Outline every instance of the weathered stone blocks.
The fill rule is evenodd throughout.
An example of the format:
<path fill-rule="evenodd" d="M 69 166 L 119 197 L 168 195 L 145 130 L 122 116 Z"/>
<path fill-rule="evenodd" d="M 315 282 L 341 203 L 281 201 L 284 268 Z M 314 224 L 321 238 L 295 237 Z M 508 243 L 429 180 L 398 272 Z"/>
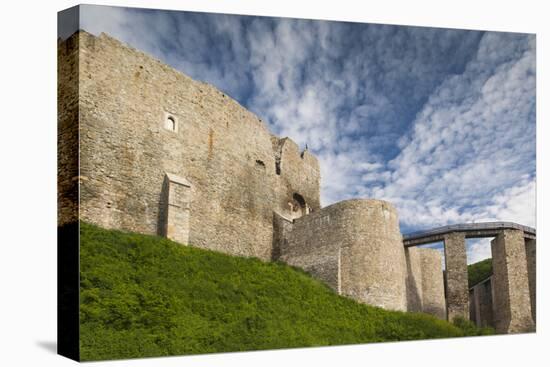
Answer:
<path fill-rule="evenodd" d="M 518 230 L 504 230 L 491 241 L 493 264 L 493 286 L 494 320 L 496 331 L 500 333 L 517 333 L 533 331 L 535 328 L 531 312 L 531 305 L 526 250 L 523 232 Z"/>
<path fill-rule="evenodd" d="M 531 312 L 533 321 L 536 323 L 536 239 L 525 239 L 526 257 L 529 282 L 529 290 L 531 305 Z"/>
<path fill-rule="evenodd" d="M 441 319 L 446 319 L 446 305 L 442 264 L 442 255 L 437 249 L 421 248 L 420 251 L 420 256 L 422 272 L 422 312 L 431 314 Z"/>
<path fill-rule="evenodd" d="M 493 296 L 492 277 L 491 277 L 477 284 L 470 289 L 470 320 L 474 321 L 478 327 L 494 327 L 493 306 L 493 301 L 492 303 Z"/>
<path fill-rule="evenodd" d="M 57 151 L 58 160 L 57 171 L 58 226 L 62 226 L 68 223 L 77 221 L 79 213 L 79 186 L 81 179 L 79 172 L 79 44 L 79 37 L 72 37 L 63 42 L 59 41 L 58 46 L 58 78 L 57 99 L 58 115 L 57 138 L 58 142 Z"/>
<path fill-rule="evenodd" d="M 406 311 L 407 307 L 406 284 L 406 267 L 401 235 L 399 231 L 396 209 L 388 202 L 377 200 L 364 200 L 356 199 L 337 203 L 295 220 L 284 244 L 281 248 L 281 260 L 305 269 L 340 293 L 365 303 L 389 309 Z"/>
<path fill-rule="evenodd" d="M 423 299 L 422 276 L 423 267 L 422 266 L 422 249 L 417 247 L 410 247 L 405 249 L 405 254 L 407 269 L 406 281 L 407 291 L 407 310 L 413 312 L 423 312 Z"/>
<path fill-rule="evenodd" d="M 208 84 L 196 81 L 153 58 L 104 34 L 96 37 L 81 30 L 60 44 L 61 66 L 68 77 L 79 80 L 73 94 L 60 97 L 63 109 L 60 136 L 71 135 L 66 145 L 60 144 L 60 154 L 76 159 L 79 146 L 81 151 L 80 168 L 80 218 L 110 229 L 115 228 L 149 234 L 159 234 L 200 247 L 241 256 L 251 256 L 270 261 L 273 251 L 273 212 L 295 217 L 320 208 L 319 186 L 320 178 L 318 159 L 308 152 L 302 151 L 291 139 L 274 137 L 261 120 L 230 97 Z M 177 204 L 166 205 L 165 173 L 185 178 L 191 186 L 185 212 L 176 210 Z M 68 164 L 61 168 L 68 172 L 61 175 L 60 201 L 66 208 L 66 198 L 78 184 L 71 181 L 74 169 Z M 178 197 L 180 189 L 174 181 L 170 183 L 169 198 Z"/>
<path fill-rule="evenodd" d="M 435 249 L 415 247 L 409 247 L 405 250 L 407 266 L 407 310 L 411 312 L 422 312 L 430 314 L 442 319 L 446 318 L 444 283 L 442 267 L 442 260 L 440 252 Z"/>
<path fill-rule="evenodd" d="M 163 210 L 165 214 L 165 222 L 162 227 L 164 236 L 177 242 L 184 244 L 188 244 L 189 240 L 189 223 L 191 195 L 191 184 L 184 178 L 171 174 L 167 173 L 165 177 L 165 191 L 163 201 L 162 199 Z"/>
<path fill-rule="evenodd" d="M 450 322 L 458 317 L 465 319 L 469 319 L 469 302 L 468 281 L 467 262 L 465 238 L 464 233 L 454 232 L 444 236 L 445 260 L 446 267 L 447 299 L 447 317 Z"/>

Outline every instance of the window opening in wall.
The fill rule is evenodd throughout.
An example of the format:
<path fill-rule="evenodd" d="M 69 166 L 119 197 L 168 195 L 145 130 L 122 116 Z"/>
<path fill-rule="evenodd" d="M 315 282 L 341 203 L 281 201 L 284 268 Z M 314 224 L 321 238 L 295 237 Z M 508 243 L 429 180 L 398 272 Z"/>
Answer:
<path fill-rule="evenodd" d="M 297 193 L 294 193 L 293 196 L 294 201 L 297 203 L 298 203 L 299 207 L 304 208 L 305 208 L 306 203 L 304 197 Z"/>
<path fill-rule="evenodd" d="M 176 124 L 174 118 L 172 117 L 168 117 L 168 126 L 170 130 L 175 131 Z"/>
<path fill-rule="evenodd" d="M 265 168 L 265 163 L 261 160 L 257 160 L 255 161 L 257 166 L 259 166 L 263 168 Z"/>
<path fill-rule="evenodd" d="M 280 161 L 276 160 L 275 164 L 276 174 L 276 175 L 280 175 L 281 173 Z"/>
<path fill-rule="evenodd" d="M 294 193 L 292 202 L 289 205 L 293 219 L 298 218 L 304 215 L 309 214 L 309 207 L 306 202 L 302 195 L 298 194 L 299 193 Z"/>
<path fill-rule="evenodd" d="M 177 131 L 177 121 L 175 117 L 169 114 L 166 114 L 164 124 L 164 128 L 171 131 Z"/>

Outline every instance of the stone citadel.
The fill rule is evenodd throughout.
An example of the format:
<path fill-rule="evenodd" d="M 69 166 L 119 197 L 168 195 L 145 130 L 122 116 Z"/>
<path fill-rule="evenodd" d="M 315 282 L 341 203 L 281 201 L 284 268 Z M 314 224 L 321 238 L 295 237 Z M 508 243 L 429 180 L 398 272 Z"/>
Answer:
<path fill-rule="evenodd" d="M 320 204 L 320 170 L 317 158 L 288 138 L 280 138 L 270 133 L 264 122 L 227 95 L 208 84 L 196 81 L 157 60 L 106 35 L 95 36 L 81 30 L 69 37 L 58 42 L 59 102 L 58 151 L 58 190 L 59 226 L 80 219 L 105 227 L 165 236 L 180 243 L 240 256 L 252 256 L 267 261 L 280 261 L 302 268 L 331 287 L 336 292 L 367 304 L 400 311 L 426 312 L 441 318 L 470 317 L 470 303 L 467 279 L 464 233 L 459 231 L 441 235 L 445 244 L 446 278 L 443 271 L 440 251 L 417 247 L 413 240 L 406 242 L 400 232 L 397 210 L 389 202 L 371 199 L 347 200 L 322 208 Z M 493 254 L 496 263 L 494 277 L 502 293 L 493 294 L 491 323 L 500 332 L 534 331 L 534 238 L 524 239 L 524 231 L 516 228 L 504 228 L 495 235 Z"/>

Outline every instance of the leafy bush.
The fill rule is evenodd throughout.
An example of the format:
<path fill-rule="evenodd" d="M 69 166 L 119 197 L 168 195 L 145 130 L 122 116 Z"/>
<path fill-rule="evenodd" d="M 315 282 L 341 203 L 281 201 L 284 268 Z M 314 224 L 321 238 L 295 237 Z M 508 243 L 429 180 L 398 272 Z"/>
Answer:
<path fill-rule="evenodd" d="M 481 281 L 487 278 L 492 275 L 492 260 L 493 259 L 489 258 L 482 261 L 472 264 L 468 265 L 468 280 L 469 288 L 477 284 Z"/>
<path fill-rule="evenodd" d="M 112 359 L 283 348 L 451 337 L 472 335 L 472 330 L 458 327 L 426 314 L 394 312 L 361 304 L 336 294 L 330 289 L 301 270 L 279 263 L 266 263 L 257 259 L 236 257 L 188 246 L 182 246 L 163 238 L 103 229 L 81 222 L 80 267 L 80 334 L 81 359 L 86 360 Z"/>

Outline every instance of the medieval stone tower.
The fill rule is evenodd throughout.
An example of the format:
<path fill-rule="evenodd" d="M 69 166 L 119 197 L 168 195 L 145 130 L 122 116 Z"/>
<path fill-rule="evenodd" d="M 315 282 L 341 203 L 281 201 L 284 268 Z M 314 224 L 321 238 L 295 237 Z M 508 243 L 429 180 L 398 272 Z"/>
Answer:
<path fill-rule="evenodd" d="M 280 138 L 270 133 L 262 121 L 231 98 L 210 85 L 196 81 L 153 58 L 103 34 L 97 37 L 82 30 L 58 42 L 59 92 L 58 178 L 59 226 L 79 219 L 105 227 L 165 236 L 181 243 L 240 256 L 254 256 L 266 261 L 279 260 L 304 269 L 339 293 L 365 303 L 393 310 L 426 312 L 446 319 L 446 306 L 441 254 L 436 250 L 404 247 L 396 210 L 389 202 L 369 199 L 348 200 L 320 208 L 320 170 L 317 158 L 308 151 L 303 151 L 289 138 Z"/>

